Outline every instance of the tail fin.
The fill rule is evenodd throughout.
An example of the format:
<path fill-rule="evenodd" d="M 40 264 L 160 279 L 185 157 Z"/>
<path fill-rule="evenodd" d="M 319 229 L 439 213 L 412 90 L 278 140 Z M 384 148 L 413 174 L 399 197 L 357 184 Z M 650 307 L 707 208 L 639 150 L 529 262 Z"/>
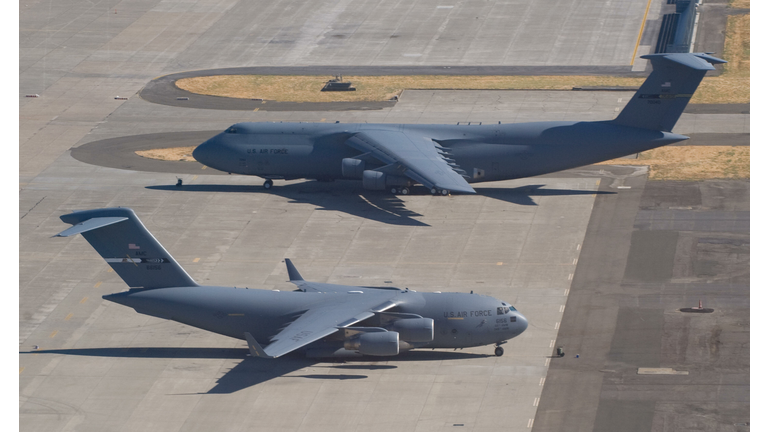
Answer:
<path fill-rule="evenodd" d="M 290 281 L 304 281 L 304 280 L 296 268 L 293 264 L 290 259 L 286 258 L 285 261 Z"/>
<path fill-rule="evenodd" d="M 613 122 L 620 125 L 670 132 L 676 123 L 707 71 L 714 70 L 713 65 L 727 62 L 704 53 L 661 53 L 641 56 L 650 60 L 653 70 L 644 83 Z"/>
<path fill-rule="evenodd" d="M 197 286 L 197 284 L 172 257 L 144 226 L 131 208 L 107 208 L 74 212 L 60 217 L 62 221 L 74 225 L 56 236 L 65 237 L 81 234 L 125 282 L 130 287 L 156 288 Z"/>

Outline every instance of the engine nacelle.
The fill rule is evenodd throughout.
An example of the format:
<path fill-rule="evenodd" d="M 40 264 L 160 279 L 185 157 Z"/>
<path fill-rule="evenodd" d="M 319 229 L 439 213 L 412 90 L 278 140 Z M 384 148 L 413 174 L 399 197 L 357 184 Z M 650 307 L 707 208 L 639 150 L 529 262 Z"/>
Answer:
<path fill-rule="evenodd" d="M 399 333 L 401 339 L 408 342 L 431 342 L 434 338 L 434 320 L 430 318 L 413 318 L 409 319 L 402 319 L 394 321 L 392 325 L 393 330 Z"/>
<path fill-rule="evenodd" d="M 384 190 L 390 186 L 407 186 L 410 184 L 410 180 L 406 177 L 388 175 L 382 172 L 369 170 L 365 170 L 362 174 L 363 186 L 365 189 L 372 190 Z"/>
<path fill-rule="evenodd" d="M 363 173 L 365 170 L 365 162 L 359 159 L 345 158 L 342 161 L 342 175 L 347 178 L 351 178 L 358 179 L 363 178 Z"/>
<path fill-rule="evenodd" d="M 392 331 L 383 331 L 381 332 L 367 332 L 358 334 L 349 339 L 345 340 L 344 344 L 344 348 L 348 350 L 355 350 L 365 355 L 378 356 L 393 356 L 399 354 L 399 333 Z"/>

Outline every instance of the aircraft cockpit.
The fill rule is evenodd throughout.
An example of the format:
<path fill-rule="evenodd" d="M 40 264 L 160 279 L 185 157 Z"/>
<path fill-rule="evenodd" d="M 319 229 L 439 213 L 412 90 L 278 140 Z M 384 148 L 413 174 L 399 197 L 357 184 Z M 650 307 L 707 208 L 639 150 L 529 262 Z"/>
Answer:
<path fill-rule="evenodd" d="M 225 133 L 229 133 L 232 134 L 237 133 L 237 128 L 234 126 L 232 126 L 225 130 Z"/>

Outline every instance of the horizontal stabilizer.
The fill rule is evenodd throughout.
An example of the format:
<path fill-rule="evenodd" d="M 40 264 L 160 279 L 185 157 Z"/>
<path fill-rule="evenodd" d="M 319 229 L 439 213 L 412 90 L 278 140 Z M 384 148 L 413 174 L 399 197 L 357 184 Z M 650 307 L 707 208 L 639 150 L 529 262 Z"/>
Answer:
<path fill-rule="evenodd" d="M 129 219 L 126 217 L 97 217 L 95 218 L 88 219 L 69 228 L 56 235 L 55 237 L 67 237 L 82 233 L 103 227 L 124 221 Z"/>

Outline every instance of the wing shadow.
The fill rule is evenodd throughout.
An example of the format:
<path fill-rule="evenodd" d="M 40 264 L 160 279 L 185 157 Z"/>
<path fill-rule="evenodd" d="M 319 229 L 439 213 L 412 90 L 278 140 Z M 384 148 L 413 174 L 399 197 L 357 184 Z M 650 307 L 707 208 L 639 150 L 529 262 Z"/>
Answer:
<path fill-rule="evenodd" d="M 540 196 L 563 196 L 586 195 L 609 194 L 615 194 L 615 192 L 565 189 L 540 189 L 546 185 L 539 184 L 534 185 L 527 185 L 514 188 L 475 188 L 477 194 L 487 197 L 514 204 L 528 206 L 538 206 L 532 197 Z"/>
<path fill-rule="evenodd" d="M 365 357 L 314 359 L 309 359 L 298 353 L 292 353 L 275 360 L 268 360 L 248 357 L 248 350 L 243 348 L 202 348 L 180 347 L 175 348 L 153 347 L 135 347 L 131 348 L 94 348 L 21 351 L 18 354 L 52 354 L 97 357 L 128 358 L 219 359 L 242 359 L 242 361 L 226 372 L 218 379 L 215 386 L 203 394 L 230 394 L 286 375 L 293 372 L 322 363 L 329 363 L 324 367 L 335 370 L 354 370 L 365 371 L 396 369 L 399 362 L 451 360 L 485 358 L 494 356 L 456 351 L 417 350 L 405 352 L 395 357 Z M 296 375 L 291 377 L 311 379 L 340 380 L 365 379 L 368 375 L 339 373 Z M 371 362 L 386 362 L 386 364 L 371 364 Z"/>
<path fill-rule="evenodd" d="M 272 189 L 266 190 L 262 186 L 242 185 L 218 185 L 200 184 L 184 185 L 180 187 L 173 185 L 164 185 L 146 186 L 147 189 L 177 192 L 212 192 L 235 193 L 257 193 L 282 196 L 289 199 L 291 203 L 300 203 L 313 205 L 323 210 L 344 212 L 351 215 L 392 225 L 411 226 L 430 226 L 416 219 L 424 215 L 408 209 L 400 198 L 385 191 L 370 191 L 362 189 L 358 182 L 346 181 L 338 181 L 331 183 L 309 181 L 302 183 L 283 185 L 275 185 Z"/>

